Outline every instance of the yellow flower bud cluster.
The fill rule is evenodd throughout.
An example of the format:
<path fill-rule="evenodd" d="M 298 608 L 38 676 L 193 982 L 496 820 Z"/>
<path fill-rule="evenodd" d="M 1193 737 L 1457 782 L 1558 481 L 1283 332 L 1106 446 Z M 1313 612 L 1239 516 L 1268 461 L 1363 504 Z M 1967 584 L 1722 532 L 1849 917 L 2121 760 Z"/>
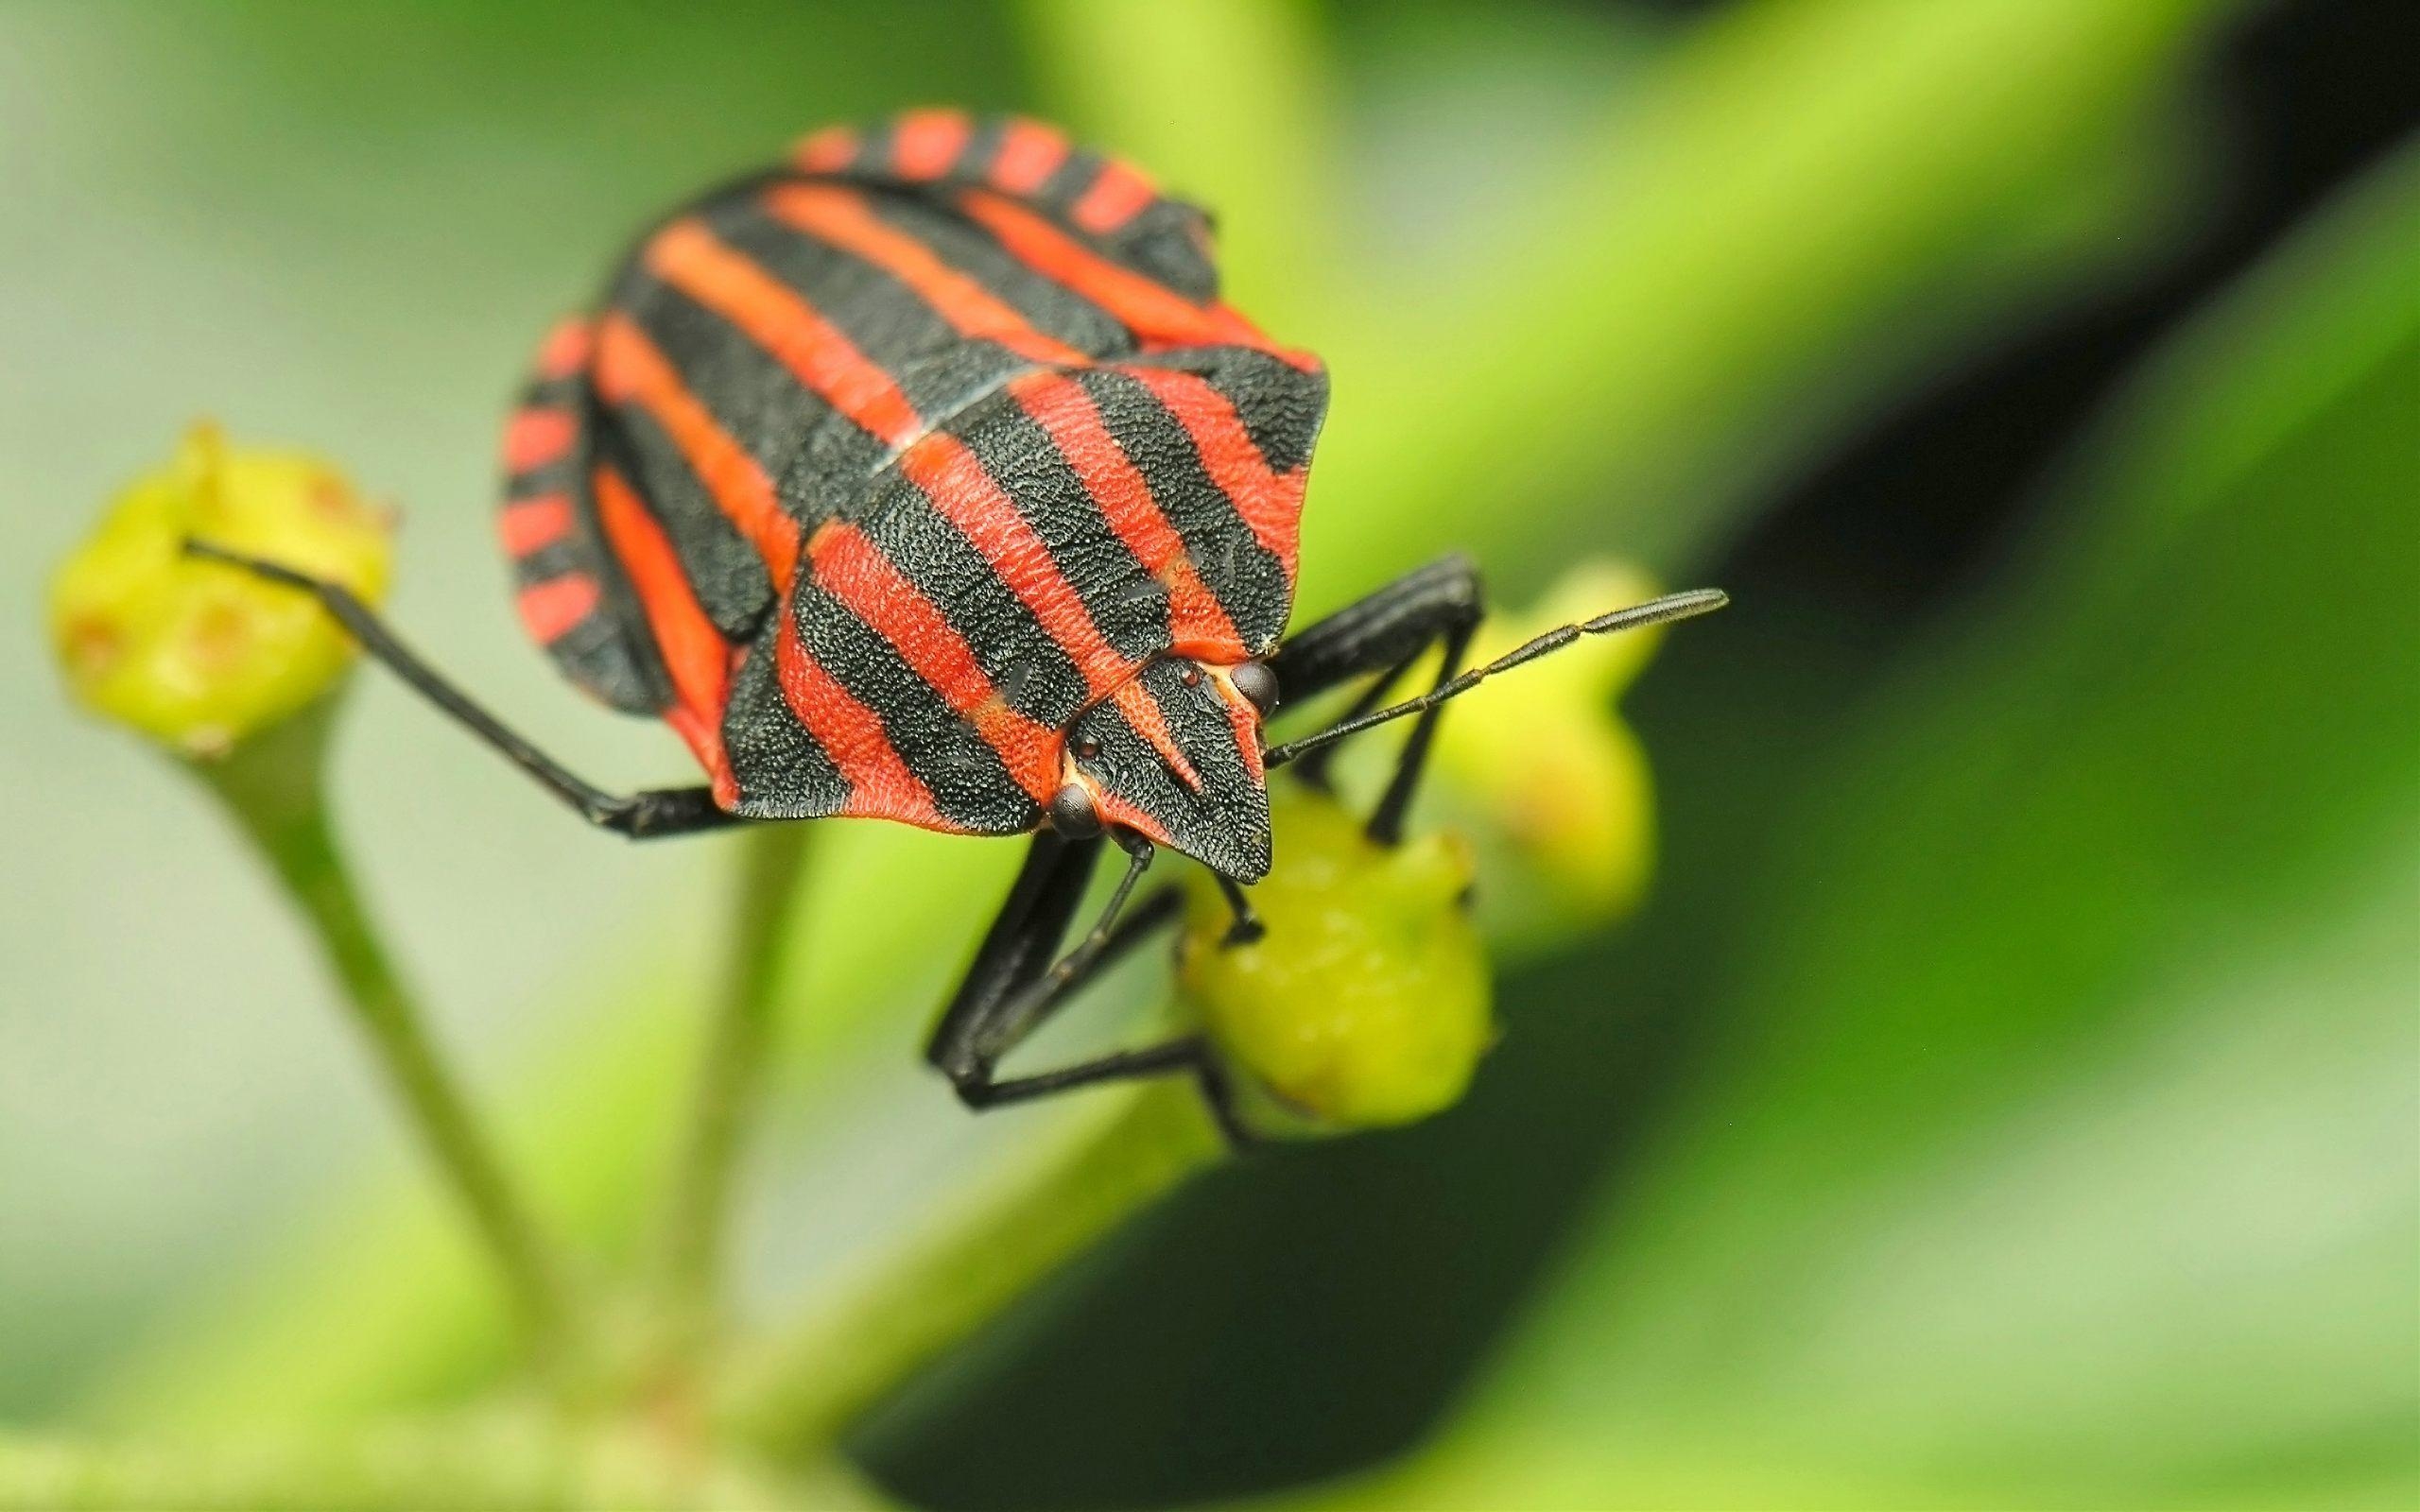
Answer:
<path fill-rule="evenodd" d="M 1616 699 L 1651 660 L 1664 631 L 1651 627 L 1581 642 L 1476 690 L 1443 718 L 1436 746 L 1440 821 L 1466 827 L 1481 840 L 1487 922 L 1501 942 L 1545 940 L 1606 924 L 1634 911 L 1643 899 L 1655 858 L 1652 779 L 1644 749 L 1616 711 Z M 1481 664 L 1548 628 L 1656 596 L 1660 588 L 1635 567 L 1599 560 L 1580 565 L 1523 612 L 1495 617 L 1483 625 L 1468 660 Z"/>
<path fill-rule="evenodd" d="M 185 556 L 186 540 L 203 541 L 341 582 L 372 604 L 384 595 L 390 563 L 391 514 L 364 501 L 337 470 L 306 454 L 230 446 L 213 426 L 195 427 L 166 467 L 141 477 L 114 500 L 97 530 L 63 562 L 52 579 L 48 619 L 54 649 L 70 690 L 84 705 L 192 757 L 221 757 L 251 733 L 300 711 L 327 693 L 351 662 L 352 643 L 312 597 L 233 568 Z"/>
<path fill-rule="evenodd" d="M 1426 1117 L 1459 1100 L 1493 1038 L 1491 979 L 1483 947 L 1462 903 L 1475 874 L 1470 849 L 1449 833 L 1419 835 L 1390 849 L 1370 842 L 1359 818 L 1326 795 L 1288 784 L 1273 794 L 1277 864 L 1251 895 L 1267 933 L 1254 944 L 1224 944 L 1233 916 L 1208 873 L 1191 876 L 1178 959 L 1179 986 L 1228 1066 L 1239 1073 L 1254 1126 L 1305 1132 L 1396 1125 Z"/>
<path fill-rule="evenodd" d="M 1238 1083 L 1249 1123 L 1268 1132 L 1311 1133 L 1410 1123 L 1458 1101 L 1493 1039 L 1491 973 L 1478 922 L 1495 944 L 1541 944 L 1597 927 L 1630 912 L 1642 898 L 1653 858 L 1652 791 L 1644 751 L 1615 712 L 1615 698 L 1651 657 L 1661 632 L 1651 629 L 1582 641 L 1474 691 L 1443 720 L 1420 833 L 1392 849 L 1371 843 L 1360 816 L 1332 796 L 1281 781 L 1271 788 L 1277 864 L 1250 896 L 1267 929 L 1255 944 L 1226 945 L 1232 911 L 1207 873 L 1191 877 L 1178 958 L 1181 991 Z M 1530 610 L 1487 623 L 1468 660 L 1482 664 L 1547 629 L 1654 597 L 1656 586 L 1634 569 L 1604 562 L 1582 564 Z M 1371 788 L 1396 747 L 1374 735 L 1348 755 L 1352 788 Z M 1484 871 L 1480 922 L 1471 917 L 1474 878 Z M 1433 680 L 1434 662 L 1404 681 L 1407 690 Z"/>

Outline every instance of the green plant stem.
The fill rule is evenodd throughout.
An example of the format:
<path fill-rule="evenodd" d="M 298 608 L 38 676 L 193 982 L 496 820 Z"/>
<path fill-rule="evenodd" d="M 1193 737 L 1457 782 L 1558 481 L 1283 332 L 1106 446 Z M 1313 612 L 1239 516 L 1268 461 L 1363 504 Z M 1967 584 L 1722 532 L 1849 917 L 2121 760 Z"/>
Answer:
<path fill-rule="evenodd" d="M 562 1364 L 567 1320 L 562 1273 L 496 1159 L 493 1145 L 429 1038 L 415 995 L 398 971 L 363 903 L 328 821 L 321 773 L 332 699 L 251 739 L 224 760 L 192 765 L 268 863 L 320 945 L 354 1022 L 412 1124 L 495 1262 L 543 1366 Z"/>
<path fill-rule="evenodd" d="M 211 1441 L 67 1439 L 0 1435 L 0 1512 L 50 1512 L 129 1507 L 241 1508 L 248 1512 L 418 1512 L 435 1506 L 487 1509 L 575 1507 L 765 1509 L 811 1507 L 835 1512 L 886 1504 L 843 1466 L 831 1460 L 776 1475 L 764 1467 L 721 1457 L 696 1457 L 668 1450 L 638 1425 L 621 1424 L 575 1433 L 533 1415 L 484 1415 L 391 1424 L 342 1435 L 282 1435 Z"/>
<path fill-rule="evenodd" d="M 722 1000 L 714 1020 L 686 1129 L 674 1171 L 658 1246 L 662 1301 L 679 1347 L 690 1347 L 716 1322 L 717 1283 L 727 1237 L 731 1189 L 741 1144 L 753 1119 L 771 1038 L 774 992 L 784 973 L 792 903 L 804 870 L 811 826 L 796 823 L 761 826 L 746 833 Z"/>
<path fill-rule="evenodd" d="M 1226 1146 L 1189 1080 L 1151 1084 L 1074 1117 L 1013 1171 L 989 1175 L 923 1234 L 868 1265 L 854 1280 L 821 1289 L 817 1308 L 784 1338 L 736 1372 L 725 1403 L 726 1423 L 742 1440 L 779 1456 L 825 1447 L 857 1416 L 942 1351 L 975 1332 L 1063 1263 L 1185 1178 L 1225 1158 Z"/>

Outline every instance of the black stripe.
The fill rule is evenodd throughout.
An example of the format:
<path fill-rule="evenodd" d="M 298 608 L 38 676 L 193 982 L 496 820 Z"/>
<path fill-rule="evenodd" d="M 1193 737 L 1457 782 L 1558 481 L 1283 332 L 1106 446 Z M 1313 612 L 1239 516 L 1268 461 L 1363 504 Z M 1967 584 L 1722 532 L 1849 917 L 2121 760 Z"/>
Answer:
<path fill-rule="evenodd" d="M 1103 309 L 1035 271 L 1014 257 L 990 232 L 954 209 L 917 196 L 884 195 L 872 198 L 877 218 L 923 242 L 942 263 L 963 273 L 1016 311 L 1037 331 L 1094 358 L 1115 357 L 1137 350 L 1136 335 Z"/>
<path fill-rule="evenodd" d="M 881 269 L 774 218 L 756 198 L 711 208 L 707 220 L 727 244 L 755 260 L 769 274 L 790 287 L 850 338 L 862 354 L 897 379 L 903 366 L 921 356 L 959 343 L 960 338 L 901 284 Z M 865 196 L 867 190 L 839 190 Z"/>
<path fill-rule="evenodd" d="M 965 418 L 961 438 L 1048 548 L 1058 570 L 1075 591 L 1105 640 L 1129 663 L 1138 663 L 1173 645 L 1167 593 L 1116 532 L 1048 434 L 1007 394 Z"/>
<path fill-rule="evenodd" d="M 976 402 L 1029 364 L 997 345 L 963 338 L 907 284 L 879 267 L 774 219 L 758 202 L 717 208 L 712 222 L 722 238 L 807 301 L 871 362 L 883 370 L 928 426 Z M 888 455 L 879 448 L 865 470 L 848 477 L 826 475 L 826 467 L 851 458 L 855 449 L 842 440 L 823 443 L 827 426 L 809 434 L 818 454 L 809 471 L 802 454 L 794 454 L 784 481 L 796 487 L 802 507 L 833 512 L 842 507 L 856 484 Z M 889 202 L 902 197 L 859 191 L 872 203 Z"/>
<path fill-rule="evenodd" d="M 678 290 L 634 269 L 625 276 L 626 312 L 648 335 L 719 426 L 755 458 L 774 484 L 776 496 L 805 537 L 864 490 L 866 482 L 887 454 L 887 446 L 827 404 L 746 333 Z"/>
<path fill-rule="evenodd" d="M 1163 197 L 1150 202 L 1105 244 L 1107 254 L 1197 305 L 1210 305 L 1219 299 L 1220 282 L 1216 266 L 1209 254 L 1208 218 L 1196 206 Z"/>
<path fill-rule="evenodd" d="M 656 714 L 669 702 L 668 696 L 659 698 L 645 686 L 630 650 L 624 627 L 615 621 L 610 610 L 601 606 L 544 646 L 575 684 L 589 691 L 612 706 L 634 713 Z"/>
<path fill-rule="evenodd" d="M 545 467 L 509 476 L 506 481 L 502 502 L 508 505 L 531 498 L 559 493 L 577 495 L 584 487 L 575 457 L 579 450 L 576 445 L 573 456 Z"/>
<path fill-rule="evenodd" d="M 590 573 L 594 560 L 594 548 L 579 538 L 576 527 L 572 534 L 515 560 L 513 566 L 516 587 L 529 587 L 572 573 Z"/>
<path fill-rule="evenodd" d="M 1307 466 L 1325 417 L 1329 395 L 1328 378 L 1323 368 L 1306 372 L 1269 353 L 1248 348 L 1228 346 L 1177 350 L 1137 359 L 1137 364 L 1196 373 L 1220 392 L 1235 409 L 1249 437 L 1272 472 L 1287 472 Z"/>
<path fill-rule="evenodd" d="M 847 164 L 838 171 L 844 174 L 879 178 L 892 173 L 892 146 L 896 136 L 896 123 L 894 118 L 869 123 L 859 130 L 856 149 Z"/>
<path fill-rule="evenodd" d="M 1010 775 L 994 748 L 947 704 L 941 692 L 917 675 L 889 644 L 815 583 L 803 581 L 794 592 L 794 611 L 803 647 L 838 681 L 880 719 L 895 750 L 933 797 L 936 809 L 951 822 L 982 833 L 1013 833 L 1033 828 L 1041 811 Z"/>
<path fill-rule="evenodd" d="M 978 550 L 936 511 L 921 490 L 894 475 L 851 518 L 892 566 L 918 589 L 969 645 L 987 679 L 1014 710 L 1050 728 L 1064 728 L 1090 696 L 1083 675 Z"/>
<path fill-rule="evenodd" d="M 769 627 L 738 667 L 721 723 L 721 739 L 740 793 L 735 812 L 755 818 L 810 818 L 839 813 L 846 805 L 851 791 L 833 762 L 791 711 L 778 683 L 773 630 Z"/>
<path fill-rule="evenodd" d="M 1098 175 L 1104 160 L 1096 153 L 1076 146 L 1047 178 L 1028 196 L 1020 198 L 1075 233 L 1079 239 L 1090 243 L 1094 238 L 1073 227 L 1068 213 L 1073 203 Z"/>
<path fill-rule="evenodd" d="M 1180 533 L 1201 581 L 1219 601 L 1248 649 L 1258 655 L 1274 646 L 1291 611 L 1291 585 L 1278 557 L 1262 547 L 1228 495 L 1210 478 L 1188 431 L 1137 379 L 1113 369 L 1092 369 L 1074 375 L 1099 408 L 1104 425 L 1134 466 L 1150 480 L 1156 502 Z"/>
<path fill-rule="evenodd" d="M 662 525 L 702 610 L 726 639 L 743 644 L 754 636 L 773 604 L 773 590 L 767 567 L 752 543 L 741 537 L 690 469 L 686 460 L 650 415 L 634 405 L 607 410 L 596 438 L 596 455 L 620 470 L 646 509 Z"/>
<path fill-rule="evenodd" d="M 615 306 L 648 336 L 694 396 L 730 437 L 757 460 L 769 476 L 778 476 L 806 432 L 833 418 L 836 412 L 741 330 L 683 292 L 634 267 L 626 276 L 616 293 Z"/>
<path fill-rule="evenodd" d="M 977 120 L 953 172 L 942 181 L 949 185 L 962 185 L 981 181 L 989 172 L 1006 137 L 1006 129 L 1011 117 L 989 114 Z"/>
<path fill-rule="evenodd" d="M 533 376 L 521 392 L 518 403 L 522 407 L 566 408 L 577 405 L 586 393 L 587 380 L 585 373 L 577 371 L 561 378 L 550 379 Z"/>

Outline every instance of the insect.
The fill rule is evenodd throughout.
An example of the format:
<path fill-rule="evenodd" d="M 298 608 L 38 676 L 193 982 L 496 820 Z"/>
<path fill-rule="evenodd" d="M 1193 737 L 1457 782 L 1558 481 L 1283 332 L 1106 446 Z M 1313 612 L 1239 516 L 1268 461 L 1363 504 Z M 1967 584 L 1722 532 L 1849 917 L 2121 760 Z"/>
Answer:
<path fill-rule="evenodd" d="M 1158 847 L 1190 855 L 1220 878 L 1242 943 L 1259 931 L 1245 891 L 1271 864 L 1268 774 L 1295 760 L 1315 775 L 1336 742 L 1393 718 L 1416 720 L 1367 827 L 1382 842 L 1399 837 L 1443 704 L 1486 678 L 1574 642 L 1719 608 L 1720 592 L 1679 593 L 1558 629 L 1475 669 L 1461 665 L 1483 607 L 1477 571 L 1459 556 L 1428 565 L 1288 637 L 1305 479 L 1328 397 L 1320 361 L 1272 340 L 1220 299 L 1207 217 L 1126 163 L 1076 148 L 1046 125 L 931 109 L 807 136 L 781 164 L 711 190 L 649 228 L 627 255 L 594 310 L 554 329 L 507 427 L 501 530 L 525 626 L 572 681 L 610 707 L 666 721 L 704 768 L 705 785 L 614 795 L 579 780 L 437 674 L 343 588 L 194 541 L 187 549 L 315 593 L 372 655 L 596 826 L 640 838 L 746 822 L 870 816 L 964 835 L 1031 835 L 1024 866 L 939 1022 L 927 1057 L 976 1108 L 1116 1078 L 1189 1073 L 1235 1132 L 1224 1073 L 1198 1036 L 1019 1077 L 999 1075 L 1000 1060 L 1102 965 L 1175 914 L 1171 895 L 1122 914 Z M 1262 732 L 1275 709 L 1374 676 L 1340 724 L 1273 747 Z M 1113 897 L 1072 951 L 1057 955 L 1106 845 L 1127 857 Z M 1440 680 L 1417 697 L 1383 702 L 1412 664 L 1442 644 Z"/>

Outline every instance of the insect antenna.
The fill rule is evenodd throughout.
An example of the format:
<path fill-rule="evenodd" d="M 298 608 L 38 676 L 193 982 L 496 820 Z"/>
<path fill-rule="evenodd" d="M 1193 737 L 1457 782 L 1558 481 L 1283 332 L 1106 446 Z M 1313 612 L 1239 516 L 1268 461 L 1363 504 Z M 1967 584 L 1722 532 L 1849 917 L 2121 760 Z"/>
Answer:
<path fill-rule="evenodd" d="M 1613 634 L 1702 615 L 1722 608 L 1729 602 L 1726 593 L 1717 589 L 1700 589 L 1674 593 L 1545 632 L 1494 661 L 1461 672 L 1421 696 L 1345 720 L 1308 736 L 1270 747 L 1264 755 L 1264 766 L 1272 769 L 1378 725 L 1433 708 L 1473 689 L 1487 679 L 1564 648 L 1588 636 Z"/>

